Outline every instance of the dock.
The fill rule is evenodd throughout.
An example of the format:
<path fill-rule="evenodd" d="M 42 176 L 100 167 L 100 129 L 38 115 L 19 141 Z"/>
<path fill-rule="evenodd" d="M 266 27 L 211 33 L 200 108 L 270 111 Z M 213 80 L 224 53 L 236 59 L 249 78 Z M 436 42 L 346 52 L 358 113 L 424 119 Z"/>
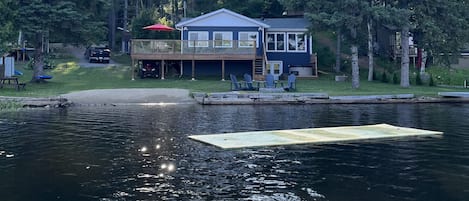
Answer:
<path fill-rule="evenodd" d="M 438 95 L 442 97 L 451 98 L 469 98 L 469 92 L 439 92 Z"/>

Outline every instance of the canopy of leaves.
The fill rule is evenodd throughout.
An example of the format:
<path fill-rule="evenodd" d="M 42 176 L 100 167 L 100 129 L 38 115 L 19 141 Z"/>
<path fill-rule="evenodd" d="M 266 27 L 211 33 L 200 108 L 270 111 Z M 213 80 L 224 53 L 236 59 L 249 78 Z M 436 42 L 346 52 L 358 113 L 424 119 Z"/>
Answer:
<path fill-rule="evenodd" d="M 18 15 L 16 20 L 18 29 L 24 31 L 29 40 L 38 40 L 33 36 L 39 33 L 49 37 L 52 41 L 57 42 L 83 44 L 87 44 L 106 39 L 105 35 L 107 30 L 106 23 L 107 10 L 109 6 L 105 0 L 92 0 L 88 1 L 72 0 L 65 1 L 61 0 L 21 0 L 19 2 Z"/>
<path fill-rule="evenodd" d="M 170 26 L 172 25 L 164 18 L 160 19 L 158 19 L 158 14 L 155 14 L 154 10 L 148 9 L 146 9 L 140 13 L 137 17 L 132 20 L 132 37 L 134 38 L 145 39 L 176 39 L 178 35 L 179 37 L 179 32 L 175 30 L 176 31 L 170 32 L 165 32 L 148 30 L 144 30 L 143 27 L 151 25 L 157 23 L 164 24 Z"/>
<path fill-rule="evenodd" d="M 416 34 L 417 43 L 422 47 L 434 53 L 434 56 L 438 56 L 441 52 L 447 58 L 442 60 L 449 64 L 449 56 L 459 56 L 459 50 L 469 43 L 469 32 L 467 31 L 469 28 L 469 7 L 466 1 L 454 0 L 441 1 L 435 0 L 420 0 L 411 4 L 414 14 L 412 18 L 412 22 L 415 26 L 414 31 Z"/>
<path fill-rule="evenodd" d="M 190 4 L 190 17 L 195 17 L 200 15 L 206 13 L 222 8 L 229 9 L 246 16 L 254 18 L 267 17 L 280 17 L 284 11 L 283 5 L 277 0 L 240 0 L 236 1 L 230 0 L 220 0 L 216 1 L 212 0 L 189 0 L 187 4 Z"/>
<path fill-rule="evenodd" d="M 15 36 L 14 27 L 15 11 L 16 10 L 10 9 L 14 7 L 14 0 L 3 0 L 0 3 L 0 54 L 5 53 L 3 52 L 8 50 L 6 49 L 13 43 Z"/>

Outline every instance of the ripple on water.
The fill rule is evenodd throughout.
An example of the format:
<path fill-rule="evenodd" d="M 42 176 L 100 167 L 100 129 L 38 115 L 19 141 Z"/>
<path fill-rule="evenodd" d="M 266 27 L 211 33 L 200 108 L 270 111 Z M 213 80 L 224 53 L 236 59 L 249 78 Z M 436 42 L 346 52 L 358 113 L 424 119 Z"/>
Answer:
<path fill-rule="evenodd" d="M 289 192 L 287 193 L 275 193 L 271 195 L 253 195 L 248 198 L 243 199 L 245 200 L 252 201 L 264 201 L 268 200 L 275 201 L 302 201 L 302 199 L 298 196 L 293 193 Z"/>
<path fill-rule="evenodd" d="M 99 195 L 102 200 L 238 200 L 328 200 L 371 201 L 383 199 L 394 200 L 452 200 L 465 200 L 469 192 L 468 186 L 469 154 L 468 119 L 469 108 L 464 112 L 457 108 L 446 108 L 432 115 L 433 106 L 405 106 L 403 112 L 410 110 L 419 115 L 402 115 L 399 107 L 388 105 L 363 106 L 362 105 L 325 106 L 240 106 L 206 107 L 200 106 L 161 108 L 116 107 L 96 108 L 73 108 L 62 110 L 37 111 L 0 119 L 0 181 L 20 181 L 23 186 L 1 182 L 0 193 L 5 200 L 24 200 L 28 198 L 20 193 L 14 195 L 2 189 L 11 189 L 15 192 L 21 192 L 23 187 L 29 191 L 25 195 L 40 194 L 42 189 L 34 188 L 39 184 L 47 183 L 51 193 L 58 194 L 73 192 L 70 200 L 81 200 L 75 197 L 85 194 Z M 222 150 L 189 140 L 186 136 L 191 134 L 233 132 L 244 130 L 255 130 L 280 129 L 368 124 L 384 122 L 435 130 L 444 129 L 445 135 L 440 139 L 408 139 L 320 145 L 299 145 L 228 150 Z"/>

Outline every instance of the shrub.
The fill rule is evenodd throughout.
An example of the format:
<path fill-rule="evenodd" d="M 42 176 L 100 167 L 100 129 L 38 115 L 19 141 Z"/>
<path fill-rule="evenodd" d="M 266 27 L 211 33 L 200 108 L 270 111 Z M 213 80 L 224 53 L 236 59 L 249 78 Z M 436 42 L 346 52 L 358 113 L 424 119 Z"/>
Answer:
<path fill-rule="evenodd" d="M 422 85 L 422 81 L 420 73 L 421 72 L 417 72 L 416 75 L 415 80 L 416 78 L 416 85 Z"/>
<path fill-rule="evenodd" d="M 388 81 L 387 76 L 385 71 L 382 72 L 381 80 L 382 82 L 387 83 Z"/>
<path fill-rule="evenodd" d="M 432 75 L 430 74 L 429 82 L 429 86 L 435 86 L 434 80 Z"/>
<path fill-rule="evenodd" d="M 394 73 L 393 76 L 392 80 L 393 84 L 399 84 L 399 79 L 396 73 Z"/>

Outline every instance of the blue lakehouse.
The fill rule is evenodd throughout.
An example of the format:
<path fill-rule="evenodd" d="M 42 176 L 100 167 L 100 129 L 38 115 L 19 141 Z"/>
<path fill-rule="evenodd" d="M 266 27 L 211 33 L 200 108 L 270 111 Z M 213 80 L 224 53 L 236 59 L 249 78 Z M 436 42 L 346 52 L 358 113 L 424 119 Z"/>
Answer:
<path fill-rule="evenodd" d="M 226 9 L 220 9 L 192 19 L 186 19 L 176 24 L 176 28 L 181 31 L 181 40 L 155 40 L 133 39 L 131 55 L 134 66 L 142 65 L 146 62 L 160 62 L 162 80 L 171 70 L 183 76 L 191 76 L 194 80 L 197 76 L 218 75 L 223 81 L 230 74 L 241 75 L 245 73 L 252 74 L 255 80 L 262 80 L 265 74 L 273 74 L 277 79 L 283 74 L 294 73 L 301 77 L 317 77 L 316 55 L 312 51 L 312 37 L 306 34 L 309 23 L 305 18 L 275 18 L 255 19 L 247 17 Z"/>

